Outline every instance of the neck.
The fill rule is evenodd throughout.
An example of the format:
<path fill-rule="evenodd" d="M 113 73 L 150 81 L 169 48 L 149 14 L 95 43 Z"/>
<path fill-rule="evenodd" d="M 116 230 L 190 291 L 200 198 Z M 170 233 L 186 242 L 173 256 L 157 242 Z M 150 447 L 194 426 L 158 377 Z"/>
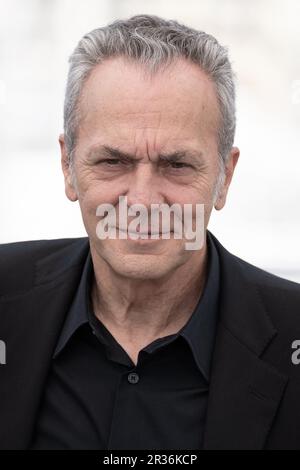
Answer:
<path fill-rule="evenodd" d="M 207 249 L 206 242 L 198 257 L 193 257 L 186 263 L 178 268 L 166 279 L 144 280 L 132 279 L 120 276 L 112 270 L 102 258 L 98 257 L 95 251 L 91 249 L 94 268 L 94 276 L 91 291 L 91 299 L 95 315 L 107 328 L 114 336 L 132 343 L 138 340 L 140 345 L 147 344 L 155 339 L 175 333 L 184 326 L 192 314 L 202 294 L 207 274 Z"/>

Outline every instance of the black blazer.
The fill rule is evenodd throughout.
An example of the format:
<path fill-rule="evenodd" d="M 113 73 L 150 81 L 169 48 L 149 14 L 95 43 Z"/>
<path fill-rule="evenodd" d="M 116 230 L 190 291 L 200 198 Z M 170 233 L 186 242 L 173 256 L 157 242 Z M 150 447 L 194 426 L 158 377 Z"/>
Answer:
<path fill-rule="evenodd" d="M 204 445 L 204 449 L 300 449 L 300 365 L 292 364 L 293 340 L 300 340 L 300 285 L 265 272 L 228 252 L 212 234 L 220 257 L 221 273 L 220 317 L 212 363 L 212 371 Z M 45 240 L 12 243 L 0 245 L 0 339 L 6 342 L 7 361 L 5 365 L 0 365 L 0 449 L 27 449 L 30 443 L 45 382 L 51 362 L 52 354 L 67 312 L 79 282 L 84 260 L 89 248 L 88 238 Z"/>

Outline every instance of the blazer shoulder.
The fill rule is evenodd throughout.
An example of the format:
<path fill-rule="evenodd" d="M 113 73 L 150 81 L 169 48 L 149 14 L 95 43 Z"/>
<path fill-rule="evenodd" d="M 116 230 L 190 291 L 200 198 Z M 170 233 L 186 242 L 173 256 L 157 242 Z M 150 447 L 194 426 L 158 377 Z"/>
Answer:
<path fill-rule="evenodd" d="M 239 257 L 227 250 L 210 231 L 209 234 L 213 241 L 217 249 L 222 266 L 223 265 L 225 274 L 230 275 L 234 272 L 237 279 L 241 276 L 249 282 L 267 289 L 292 292 L 299 296 L 300 294 L 300 284 L 296 282 L 286 279 L 263 269 Z"/>
<path fill-rule="evenodd" d="M 76 243 L 86 238 L 62 238 L 60 239 L 48 239 L 24 241 L 0 244 L 0 296 L 10 295 L 12 293 L 16 293 L 30 289 L 34 285 L 35 265 L 37 261 Z"/>
<path fill-rule="evenodd" d="M 269 272 L 235 256 L 236 261 L 238 262 L 249 282 L 255 286 L 261 301 L 273 322 L 278 329 L 290 329 L 295 328 L 300 336 L 300 284 L 296 282 L 281 277 Z"/>
<path fill-rule="evenodd" d="M 242 268 L 248 278 L 251 279 L 257 283 L 271 288 L 291 290 L 300 293 L 300 285 L 298 282 L 287 279 L 256 266 L 234 255 L 232 255 L 238 263 Z"/>
<path fill-rule="evenodd" d="M 222 274 L 227 277 L 230 284 L 240 288 L 239 296 L 244 296 L 248 290 L 255 296 L 257 300 L 264 309 L 275 327 L 284 333 L 293 330 L 300 336 L 300 284 L 294 281 L 289 280 L 267 271 L 239 257 L 227 250 L 210 231 L 210 234 L 218 251 L 222 269 Z"/>
<path fill-rule="evenodd" d="M 300 284 L 294 281 L 288 280 L 261 268 L 239 257 L 223 246 L 213 233 L 208 230 L 208 235 L 212 240 L 217 250 L 221 264 L 227 274 L 231 274 L 235 272 L 237 277 L 241 275 L 247 278 L 247 282 L 253 282 L 273 288 L 284 289 L 290 290 L 296 292 L 300 292 Z"/>

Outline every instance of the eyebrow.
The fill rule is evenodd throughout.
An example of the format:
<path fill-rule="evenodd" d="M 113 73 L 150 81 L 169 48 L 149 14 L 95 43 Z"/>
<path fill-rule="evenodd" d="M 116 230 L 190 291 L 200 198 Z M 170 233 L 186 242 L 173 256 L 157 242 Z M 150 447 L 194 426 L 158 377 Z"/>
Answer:
<path fill-rule="evenodd" d="M 101 154 L 102 155 L 111 158 L 117 158 L 129 161 L 137 160 L 135 156 L 116 148 L 105 145 L 102 145 L 92 148 L 88 154 L 89 157 L 93 155 Z M 192 159 L 198 159 L 203 156 L 202 151 L 189 150 L 185 149 L 181 149 L 174 152 L 167 154 L 159 154 L 159 159 L 167 161 L 179 162 L 180 161 Z"/>

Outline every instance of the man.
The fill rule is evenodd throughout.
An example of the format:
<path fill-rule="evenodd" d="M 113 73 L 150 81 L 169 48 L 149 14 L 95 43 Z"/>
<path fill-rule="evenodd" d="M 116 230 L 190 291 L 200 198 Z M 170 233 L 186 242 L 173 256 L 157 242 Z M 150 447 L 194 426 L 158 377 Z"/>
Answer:
<path fill-rule="evenodd" d="M 0 336 L 6 347 L 6 363 L 0 366 L 0 441 L 2 449 L 273 449 L 300 448 L 300 367 L 297 360 L 297 342 L 300 338 L 300 285 L 270 274 L 230 254 L 207 228 L 212 209 L 222 210 L 239 155 L 239 149 L 233 146 L 235 127 L 235 97 L 233 75 L 226 51 L 212 36 L 155 16 L 139 15 L 93 31 L 83 37 L 71 57 L 65 101 L 64 132 L 59 138 L 66 195 L 72 201 L 78 200 L 88 238 L 11 243 L 0 247 Z M 152 204 L 204 205 L 204 239 L 200 249 L 186 250 L 184 237 L 176 239 L 173 224 L 170 229 L 171 238 L 165 240 L 161 224 L 155 239 L 134 238 L 118 224 L 114 228 L 128 237 L 99 237 L 97 207 L 107 204 L 120 214 L 120 196 L 126 196 L 128 207 L 138 204 L 150 211 Z M 194 209 L 191 222 L 197 222 Z"/>

